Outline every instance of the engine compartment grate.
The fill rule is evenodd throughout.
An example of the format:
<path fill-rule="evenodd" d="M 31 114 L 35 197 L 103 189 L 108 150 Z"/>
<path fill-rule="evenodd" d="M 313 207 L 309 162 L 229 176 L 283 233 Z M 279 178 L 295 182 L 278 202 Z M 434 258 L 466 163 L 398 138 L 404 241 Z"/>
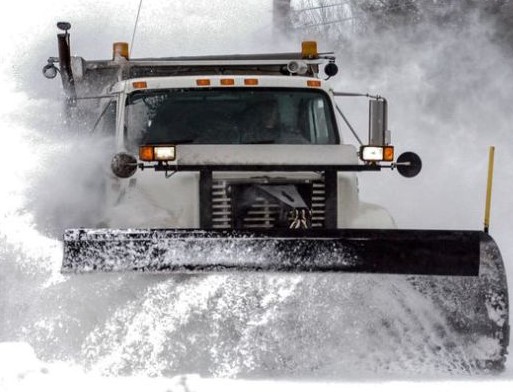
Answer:
<path fill-rule="evenodd" d="M 251 201 L 251 205 L 247 206 L 244 210 L 243 216 L 235 220 L 234 213 L 234 207 L 233 192 L 232 188 L 235 183 L 233 180 L 214 180 L 212 183 L 211 193 L 212 211 L 212 228 L 217 229 L 270 229 L 277 228 L 281 222 L 279 214 L 283 214 L 283 206 L 278 202 L 262 196 L 256 195 Z M 311 217 L 311 228 L 325 228 L 325 185 L 323 180 L 305 180 L 298 183 L 298 186 L 308 185 L 310 203 Z M 291 215 L 287 217 L 288 225 L 292 223 L 293 219 Z M 246 185 L 251 185 L 251 182 L 247 182 Z"/>

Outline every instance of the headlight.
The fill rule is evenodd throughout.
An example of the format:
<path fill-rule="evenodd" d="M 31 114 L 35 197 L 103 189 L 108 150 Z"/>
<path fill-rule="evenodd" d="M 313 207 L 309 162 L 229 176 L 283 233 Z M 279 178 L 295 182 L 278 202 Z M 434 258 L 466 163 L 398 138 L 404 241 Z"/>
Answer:
<path fill-rule="evenodd" d="M 155 160 L 160 161 L 171 161 L 175 160 L 175 146 L 161 146 L 157 147 L 154 147 L 154 156 Z"/>
<path fill-rule="evenodd" d="M 139 156 L 140 160 L 145 161 L 174 161 L 176 157 L 176 148 L 173 144 L 172 146 L 140 146 L 139 151 Z"/>
<path fill-rule="evenodd" d="M 394 150 L 393 146 L 362 146 L 360 152 L 361 159 L 364 161 L 393 161 L 394 157 Z"/>

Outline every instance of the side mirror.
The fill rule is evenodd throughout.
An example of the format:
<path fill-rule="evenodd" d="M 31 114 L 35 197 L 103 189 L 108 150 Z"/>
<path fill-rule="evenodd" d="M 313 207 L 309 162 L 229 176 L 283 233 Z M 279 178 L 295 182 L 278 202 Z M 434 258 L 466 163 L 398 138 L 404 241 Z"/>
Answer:
<path fill-rule="evenodd" d="M 332 61 L 331 61 L 325 66 L 324 70 L 325 74 L 329 77 L 335 76 L 338 72 L 338 66 Z"/>
<path fill-rule="evenodd" d="M 369 146 L 385 146 L 390 142 L 387 137 L 388 115 L 387 101 L 383 98 L 369 100 Z"/>
<path fill-rule="evenodd" d="M 58 29 L 59 29 L 66 32 L 71 28 L 71 24 L 68 22 L 57 22 L 57 25 Z"/>
<path fill-rule="evenodd" d="M 399 156 L 396 162 L 396 166 L 399 173 L 403 176 L 409 178 L 414 177 L 419 174 L 422 168 L 422 162 L 420 158 L 416 153 L 410 152 L 405 152 Z"/>
<path fill-rule="evenodd" d="M 135 174 L 137 170 L 137 160 L 134 156 L 124 152 L 120 152 L 114 156 L 111 162 L 111 169 L 114 174 L 118 177 L 123 178 L 128 178 Z"/>
<path fill-rule="evenodd" d="M 45 78 L 52 79 L 56 77 L 58 72 L 58 70 L 53 63 L 49 62 L 48 64 L 43 67 L 42 72 Z"/>

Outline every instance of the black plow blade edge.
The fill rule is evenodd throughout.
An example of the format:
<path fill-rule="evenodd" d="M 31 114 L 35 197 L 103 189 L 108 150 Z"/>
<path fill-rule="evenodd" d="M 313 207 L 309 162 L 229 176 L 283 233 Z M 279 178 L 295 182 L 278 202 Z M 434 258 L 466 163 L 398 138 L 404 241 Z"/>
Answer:
<path fill-rule="evenodd" d="M 163 271 L 179 273 L 220 272 L 238 271 L 245 272 L 348 272 L 425 275 L 478 276 L 480 263 L 480 244 L 486 234 L 478 231 L 340 229 L 330 230 L 269 230 L 247 231 L 180 229 L 68 229 L 64 235 L 64 255 L 62 272 L 117 271 Z"/>

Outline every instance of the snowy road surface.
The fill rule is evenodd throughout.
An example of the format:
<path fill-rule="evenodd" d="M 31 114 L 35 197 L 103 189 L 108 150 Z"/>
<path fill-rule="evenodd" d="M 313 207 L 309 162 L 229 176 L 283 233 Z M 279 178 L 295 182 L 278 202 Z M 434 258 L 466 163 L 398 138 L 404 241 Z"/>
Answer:
<path fill-rule="evenodd" d="M 241 279 L 220 276 L 183 278 L 156 276 L 94 276 L 64 277 L 59 274 L 61 247 L 56 229 L 87 216 L 95 200 L 83 180 L 92 169 L 86 163 L 92 148 L 58 132 L 59 82 L 44 80 L 39 72 L 47 57 L 56 53 L 53 24 L 59 19 L 70 19 L 73 23 L 73 51 L 88 58 L 109 57 L 110 43 L 130 36 L 137 1 L 87 2 L 19 2 L 10 5 L 10 13 L 4 16 L 0 37 L 4 56 L 0 60 L 0 81 L 3 87 L 0 115 L 1 175 L 0 202 L 0 391 L 144 389 L 153 391 L 291 389 L 300 390 L 381 389 L 458 390 L 479 389 L 511 390 L 513 377 L 511 362 L 501 376 L 434 380 L 429 375 L 382 383 L 373 373 L 376 367 L 386 368 L 391 357 L 402 358 L 414 372 L 454 363 L 457 374 L 461 362 L 453 361 L 451 348 L 462 342 L 446 326 L 441 314 L 400 279 L 344 278 L 336 284 L 327 277 L 309 281 L 299 277 L 271 277 L 248 284 Z M 468 49 L 470 43 L 444 40 L 415 62 L 406 54 L 394 53 L 406 63 L 383 70 L 379 83 L 373 74 L 362 79 L 340 82 L 347 89 L 376 89 L 386 94 L 392 105 L 390 122 L 397 131 L 397 144 L 408 144 L 422 156 L 427 168 L 417 182 L 403 182 L 396 175 L 378 179 L 373 173 L 361 179 L 362 197 L 390 208 L 400 227 L 476 229 L 480 226 L 487 145 L 497 145 L 497 163 L 492 230 L 511 272 L 513 211 L 510 203 L 513 143 L 509 123 L 504 121 L 504 103 L 510 101 L 512 73 L 496 50 L 478 40 L 486 36 L 478 29 L 471 46 L 481 43 L 479 56 Z M 191 54 L 228 50 L 242 52 L 251 41 L 252 51 L 273 50 L 268 36 L 270 8 L 257 1 L 233 3 L 227 19 L 220 18 L 219 3 L 202 1 L 200 8 L 178 3 L 148 6 L 147 22 L 172 7 L 173 21 L 153 29 L 142 23 L 138 40 L 139 55 L 158 55 L 162 39 L 171 35 L 169 52 L 181 51 L 186 36 Z M 439 113 L 419 119 L 419 113 L 430 105 L 429 96 L 437 94 L 437 86 L 451 84 L 473 91 L 475 81 L 467 76 L 490 78 L 479 84 L 481 95 L 459 94 L 454 118 Z M 448 50 L 465 59 L 446 82 L 435 60 Z M 226 380 L 221 377 L 258 375 L 250 371 L 255 363 L 267 365 L 260 375 L 268 378 L 249 381 Z M 185 356 L 187 347 L 204 344 L 208 351 L 198 351 L 193 358 Z M 271 378 L 276 368 L 289 375 L 285 381 Z M 358 330 L 369 333 L 362 346 L 354 338 Z M 216 378 L 188 374 L 195 366 Z M 351 360 L 338 356 L 341 347 L 353 353 Z M 300 376 L 304 372 L 319 376 L 316 383 Z M 267 357 L 269 345 L 281 354 Z M 344 369 L 345 381 L 332 380 Z M 238 21 L 227 30 L 227 20 Z M 256 343 L 262 350 L 248 352 Z M 353 326 L 340 332 L 337 325 Z M 391 364 L 390 372 L 395 373 L 400 369 Z M 126 7 L 126 15 L 119 12 L 119 6 Z M 349 63 L 346 74 L 355 73 Z M 32 17 L 24 11 L 30 6 Z M 297 320 L 302 313 L 307 319 Z"/>

